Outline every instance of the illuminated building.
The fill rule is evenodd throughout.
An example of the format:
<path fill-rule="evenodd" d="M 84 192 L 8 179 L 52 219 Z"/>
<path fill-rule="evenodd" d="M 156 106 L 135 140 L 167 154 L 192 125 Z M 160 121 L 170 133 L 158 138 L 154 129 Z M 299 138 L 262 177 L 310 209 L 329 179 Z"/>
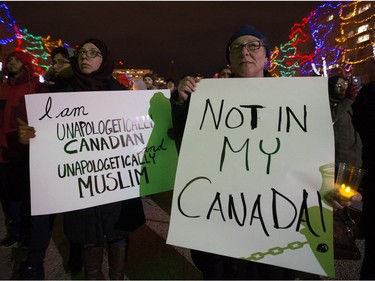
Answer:
<path fill-rule="evenodd" d="M 155 75 L 155 83 L 158 88 L 160 88 L 165 85 L 165 82 L 163 77 L 158 77 L 154 74 L 152 70 L 147 68 L 128 68 L 124 67 L 124 63 L 122 61 L 118 61 L 115 66 L 114 73 L 113 71 L 113 76 L 118 80 L 125 76 L 129 81 L 131 86 L 132 85 L 134 80 L 139 79 L 143 79 L 143 76 L 147 74 L 151 74 Z M 125 81 L 124 85 L 127 86 Z"/>
<path fill-rule="evenodd" d="M 375 2 L 368 1 L 340 2 L 331 1 L 333 2 L 327 2 L 311 12 L 308 17 L 302 19 L 302 21 L 293 25 L 289 37 L 290 41 L 275 48 L 272 54 L 270 70 L 273 76 L 281 77 L 302 76 L 313 76 L 317 75 L 324 76 L 339 74 L 349 77 L 355 75 L 361 77 L 362 83 L 366 83 L 375 80 Z"/>

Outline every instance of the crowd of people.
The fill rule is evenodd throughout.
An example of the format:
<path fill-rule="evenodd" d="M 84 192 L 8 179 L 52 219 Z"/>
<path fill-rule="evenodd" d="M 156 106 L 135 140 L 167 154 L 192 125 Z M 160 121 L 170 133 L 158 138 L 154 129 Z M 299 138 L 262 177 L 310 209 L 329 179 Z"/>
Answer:
<path fill-rule="evenodd" d="M 100 40 L 93 38 L 85 39 L 73 52 L 62 46 L 51 51 L 51 67 L 45 74 L 46 83 L 41 83 L 35 75 L 32 55 L 19 51 L 15 51 L 7 55 L 4 63 L 7 80 L 2 83 L 0 90 L 1 120 L 0 133 L 1 203 L 6 219 L 7 236 L 1 241 L 1 246 L 9 248 L 23 245 L 27 247 L 27 258 L 20 266 L 19 279 L 44 279 L 44 258 L 51 236 L 55 215 L 30 216 L 29 140 L 38 136 L 36 130 L 28 125 L 24 98 L 26 94 L 93 91 L 128 90 L 113 77 L 114 61 L 106 44 Z M 375 134 L 371 123 L 375 116 L 373 107 L 374 99 L 375 81 L 360 88 L 353 85 L 349 79 L 343 76 L 331 76 L 329 80 L 328 87 L 335 141 L 335 163 L 347 162 L 367 169 L 362 187 L 363 194 L 358 194 L 349 200 L 344 201 L 332 194 L 330 198 L 332 206 L 335 210 L 350 207 L 351 203 L 363 200 L 363 210 L 365 230 L 365 254 L 360 279 L 375 279 L 375 228 L 371 217 L 373 206 L 374 190 L 372 186 L 374 182 L 374 151 L 372 142 Z M 126 248 L 128 244 L 129 234 L 146 222 L 140 197 L 113 203 L 107 204 L 64 213 L 64 232 L 70 243 L 70 257 L 65 269 L 72 274 L 83 269 L 85 279 L 104 279 L 102 269 L 104 248 L 108 247 L 109 278 L 115 280 L 124 279 Z M 267 67 L 272 52 L 265 34 L 249 24 L 242 26 L 232 34 L 225 47 L 225 54 L 228 64 L 219 69 L 217 78 L 245 77 L 243 78 L 262 77 L 272 79 Z M 259 263 L 247 261 L 195 250 L 191 250 L 191 255 L 196 266 L 202 273 L 203 279 L 217 280 L 246 279 L 264 280 L 271 279 L 298 279 L 298 272 L 290 269 Z M 170 89 L 173 127 L 173 137 L 179 151 L 189 108 L 190 97 L 199 88 L 199 78 L 186 74 L 181 80 L 167 79 L 165 88 Z M 147 74 L 141 79 L 134 81 L 132 90 L 152 90 L 157 89 L 155 78 L 152 74 Z"/>

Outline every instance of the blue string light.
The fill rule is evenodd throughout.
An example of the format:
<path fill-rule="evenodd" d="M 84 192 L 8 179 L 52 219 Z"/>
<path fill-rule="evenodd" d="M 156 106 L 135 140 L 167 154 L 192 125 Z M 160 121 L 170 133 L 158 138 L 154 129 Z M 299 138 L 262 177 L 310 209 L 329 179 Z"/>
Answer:
<path fill-rule="evenodd" d="M 7 44 L 11 43 L 17 38 L 15 34 L 16 30 L 17 32 L 16 21 L 10 16 L 10 12 L 8 8 L 5 4 L 0 4 L 0 11 L 4 11 L 6 16 L 6 18 L 2 18 L 4 17 L 0 15 L 0 23 L 3 24 L 7 32 L 9 32 L 11 36 L 10 38 L 6 38 L 0 39 L 0 44 L 4 45 Z"/>

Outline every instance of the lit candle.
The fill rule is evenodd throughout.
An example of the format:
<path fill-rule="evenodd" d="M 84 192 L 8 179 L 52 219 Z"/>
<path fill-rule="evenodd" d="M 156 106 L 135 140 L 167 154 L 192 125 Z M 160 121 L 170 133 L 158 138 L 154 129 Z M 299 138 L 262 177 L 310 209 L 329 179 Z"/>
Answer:
<path fill-rule="evenodd" d="M 342 184 L 340 189 L 339 190 L 339 194 L 344 197 L 348 199 L 349 199 L 356 194 L 356 191 L 349 186 L 347 186 L 344 184 Z"/>

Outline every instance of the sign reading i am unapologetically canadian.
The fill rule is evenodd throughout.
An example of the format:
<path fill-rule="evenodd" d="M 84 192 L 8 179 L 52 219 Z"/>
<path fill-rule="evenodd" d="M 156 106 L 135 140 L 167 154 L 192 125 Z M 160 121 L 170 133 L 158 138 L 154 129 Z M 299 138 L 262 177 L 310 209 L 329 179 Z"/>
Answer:
<path fill-rule="evenodd" d="M 168 131 L 172 126 L 171 111 L 169 98 L 170 90 L 156 90 L 154 91 L 119 91 L 34 94 L 26 96 L 26 105 L 29 125 L 35 127 L 37 137 L 30 139 L 30 161 L 31 207 L 33 215 L 57 213 L 85 208 L 171 190 L 173 186 L 177 162 L 177 152 L 174 140 L 168 136 Z"/>
<path fill-rule="evenodd" d="M 172 211 L 167 243 L 179 246 L 257 262 L 269 264 L 327 276 L 334 276 L 332 209 L 324 199 L 324 194 L 333 189 L 334 161 L 334 138 L 328 98 L 327 79 L 319 77 L 298 78 L 256 78 L 208 79 L 198 83 L 196 92 L 192 94 L 178 165 L 173 195 Z"/>

